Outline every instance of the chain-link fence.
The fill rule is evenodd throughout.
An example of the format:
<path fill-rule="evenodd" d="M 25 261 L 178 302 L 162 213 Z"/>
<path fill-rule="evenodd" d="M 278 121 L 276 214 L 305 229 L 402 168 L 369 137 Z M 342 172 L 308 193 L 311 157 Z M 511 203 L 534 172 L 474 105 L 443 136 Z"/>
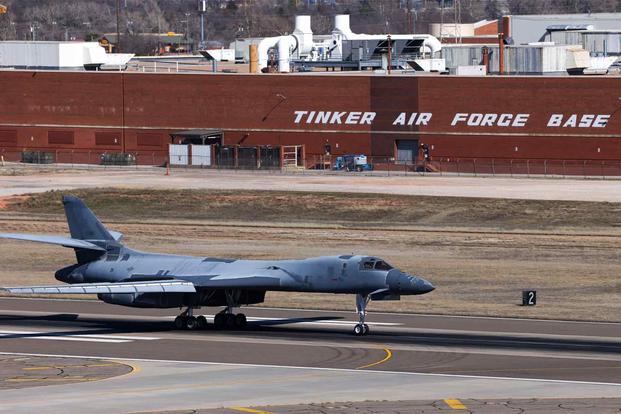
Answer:
<path fill-rule="evenodd" d="M 363 173 L 381 175 L 439 175 L 443 174 L 485 176 L 589 177 L 621 177 L 621 160 L 590 160 L 463 158 L 433 157 L 429 160 L 401 160 L 386 156 L 372 156 L 362 157 L 306 154 L 297 161 L 296 170 L 323 173 Z M 206 155 L 192 154 L 170 156 L 164 151 L 140 151 L 127 153 L 83 150 L 57 150 L 53 151 L 23 150 L 0 148 L 0 155 L 3 162 L 19 162 L 25 164 L 53 164 L 80 165 L 85 168 L 94 165 L 109 167 L 122 166 L 126 167 L 139 166 L 170 166 L 174 168 L 192 168 L 275 171 L 280 170 L 290 170 L 284 163 L 278 148 L 260 148 L 252 147 L 235 149 L 227 147 Z"/>
<path fill-rule="evenodd" d="M 164 166 L 168 160 L 168 154 L 164 152 L 131 152 L 125 153 L 115 152 L 80 150 L 30 150 L 0 149 L 0 155 L 3 162 L 20 162 L 26 164 L 55 164 L 78 165 L 88 166 L 91 165 L 100 165 L 108 167 L 121 166 L 158 165 Z"/>
<path fill-rule="evenodd" d="M 443 174 L 501 176 L 553 176 L 617 177 L 621 176 L 621 160 L 586 160 L 510 159 L 484 158 L 459 158 L 439 157 L 428 160 L 398 160 L 393 157 L 367 156 L 365 164 L 358 164 L 351 159 L 354 157 L 345 157 L 320 155 L 318 156 L 307 156 L 305 163 L 307 169 L 336 171 L 369 172 L 389 174 L 416 174 L 420 175 L 431 174 L 439 175 Z"/>

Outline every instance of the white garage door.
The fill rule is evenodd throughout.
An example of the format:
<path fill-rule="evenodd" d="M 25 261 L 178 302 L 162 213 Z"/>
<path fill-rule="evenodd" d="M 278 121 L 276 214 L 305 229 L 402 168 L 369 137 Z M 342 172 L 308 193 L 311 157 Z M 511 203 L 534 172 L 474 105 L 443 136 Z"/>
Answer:
<path fill-rule="evenodd" d="M 169 144 L 169 155 L 170 165 L 188 165 L 189 161 L 188 156 L 188 145 L 179 145 Z"/>
<path fill-rule="evenodd" d="M 211 166 L 211 145 L 192 145 L 192 165 L 199 166 Z"/>

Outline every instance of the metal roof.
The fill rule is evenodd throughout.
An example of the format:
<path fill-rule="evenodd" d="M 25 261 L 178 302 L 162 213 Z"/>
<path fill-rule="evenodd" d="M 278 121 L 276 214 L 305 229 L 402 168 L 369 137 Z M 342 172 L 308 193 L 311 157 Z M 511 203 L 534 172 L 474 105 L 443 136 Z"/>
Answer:
<path fill-rule="evenodd" d="M 594 26 L 590 24 L 555 24 L 547 27 L 546 30 L 551 31 L 563 31 L 584 30 L 593 30 Z"/>
<path fill-rule="evenodd" d="M 223 131 L 218 129 L 190 129 L 188 130 L 183 130 L 172 132 L 170 135 L 185 137 L 209 137 L 223 134 Z"/>
<path fill-rule="evenodd" d="M 169 134 L 173 138 L 178 137 L 183 138 L 183 144 L 192 144 L 207 145 L 209 144 L 222 145 L 224 132 L 219 129 L 189 129 L 185 130 L 176 131 Z"/>

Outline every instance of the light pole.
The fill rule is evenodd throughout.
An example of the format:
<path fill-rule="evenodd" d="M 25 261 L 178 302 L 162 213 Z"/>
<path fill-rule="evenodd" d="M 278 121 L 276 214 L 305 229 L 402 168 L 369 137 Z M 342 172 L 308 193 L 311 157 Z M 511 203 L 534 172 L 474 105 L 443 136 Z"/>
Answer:
<path fill-rule="evenodd" d="M 201 38 L 199 48 L 204 50 L 205 46 L 205 38 L 204 23 L 204 19 L 207 7 L 207 0 L 199 0 L 198 3 L 198 7 L 201 19 L 200 21 L 201 25 L 200 29 L 201 31 Z"/>

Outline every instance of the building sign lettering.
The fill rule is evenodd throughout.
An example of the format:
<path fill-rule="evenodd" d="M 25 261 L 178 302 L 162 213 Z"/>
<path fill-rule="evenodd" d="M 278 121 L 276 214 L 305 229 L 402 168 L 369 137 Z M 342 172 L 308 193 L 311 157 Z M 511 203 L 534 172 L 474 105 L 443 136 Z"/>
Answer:
<path fill-rule="evenodd" d="M 377 112 L 347 111 L 308 111 L 296 110 L 294 114 L 294 124 L 330 125 L 372 125 L 377 116 Z M 455 113 L 450 123 L 450 127 L 501 127 L 522 128 L 528 125 L 531 115 L 527 113 Z M 551 114 L 548 119 L 546 126 L 550 128 L 605 128 L 611 118 L 611 114 Z M 416 113 L 400 112 L 392 118 L 392 125 L 397 127 L 404 126 L 427 126 L 432 124 L 433 114 L 428 112 Z"/>

